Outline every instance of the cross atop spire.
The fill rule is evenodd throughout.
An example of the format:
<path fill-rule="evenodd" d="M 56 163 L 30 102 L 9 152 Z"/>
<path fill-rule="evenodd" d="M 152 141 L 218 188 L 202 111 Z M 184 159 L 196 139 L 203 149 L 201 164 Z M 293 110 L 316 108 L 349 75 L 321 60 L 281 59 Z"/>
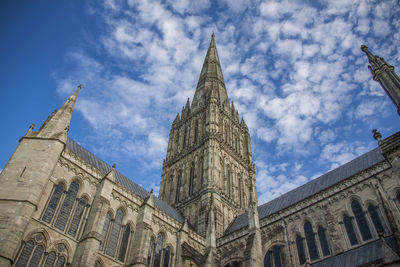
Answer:
<path fill-rule="evenodd" d="M 210 43 L 203 65 L 198 82 L 195 94 L 193 100 L 193 106 L 199 105 L 203 105 L 208 97 L 214 89 L 218 91 L 217 95 L 220 103 L 224 103 L 228 101 L 228 98 L 226 90 L 223 76 L 220 63 L 215 41 L 215 35 L 216 34 L 212 33 Z"/>

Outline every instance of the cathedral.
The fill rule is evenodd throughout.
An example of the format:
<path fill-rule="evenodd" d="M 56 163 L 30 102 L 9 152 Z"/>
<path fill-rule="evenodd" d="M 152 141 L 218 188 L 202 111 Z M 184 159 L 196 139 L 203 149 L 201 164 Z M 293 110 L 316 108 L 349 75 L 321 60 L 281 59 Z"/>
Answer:
<path fill-rule="evenodd" d="M 69 125 L 80 87 L 67 100 L 60 108 L 52 113 L 37 130 L 32 125 L 20 139 L 19 144 L 0 174 L 0 266 L 42 266 L 46 267 L 79 266 L 97 267 L 116 266 L 145 267 L 218 267 L 373 266 L 400 266 L 400 131 L 384 139 L 376 129 L 372 133 L 377 142 L 376 148 L 329 172 L 258 207 L 255 178 L 255 166 L 252 159 L 251 141 L 248 128 L 228 96 L 213 34 L 204 61 L 193 99 L 188 102 L 172 123 L 166 154 L 163 163 L 159 196 L 155 196 L 118 171 L 115 165 L 111 166 L 68 137 Z M 361 48 L 367 55 L 373 77 L 383 88 L 400 111 L 400 80 L 393 67 L 382 58 L 373 55 L 364 44 Z"/>

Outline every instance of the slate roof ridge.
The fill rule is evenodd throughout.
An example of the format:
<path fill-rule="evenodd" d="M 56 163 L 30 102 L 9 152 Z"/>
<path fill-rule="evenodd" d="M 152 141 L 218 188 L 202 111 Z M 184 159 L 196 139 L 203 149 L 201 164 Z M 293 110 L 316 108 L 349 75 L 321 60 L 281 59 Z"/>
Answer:
<path fill-rule="evenodd" d="M 384 160 L 384 158 L 379 147 L 377 147 L 346 163 L 290 191 L 268 202 L 258 206 L 258 211 L 260 220 L 297 203 L 342 181 Z M 238 215 L 225 232 L 225 234 L 229 234 L 238 230 L 248 225 L 248 219 L 245 212 L 242 214 Z"/>
<path fill-rule="evenodd" d="M 90 165 L 91 165 L 105 175 L 113 168 L 104 161 L 89 151 L 72 139 L 69 136 L 66 143 L 66 147 L 75 154 Z M 115 176 L 116 182 L 128 190 L 137 195 L 144 200 L 150 193 L 142 187 L 130 179 L 120 172 L 116 170 Z M 182 214 L 177 210 L 165 202 L 161 200 L 154 196 L 154 204 L 157 208 L 161 210 L 173 218 L 182 223 L 184 222 L 184 218 Z"/>

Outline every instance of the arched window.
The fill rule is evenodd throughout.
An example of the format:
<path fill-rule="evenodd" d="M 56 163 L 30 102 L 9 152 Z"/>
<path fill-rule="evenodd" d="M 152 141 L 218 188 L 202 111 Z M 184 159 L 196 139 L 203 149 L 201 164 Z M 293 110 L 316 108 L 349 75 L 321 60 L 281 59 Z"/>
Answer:
<path fill-rule="evenodd" d="M 331 254 L 330 251 L 327 238 L 326 229 L 324 227 L 320 226 L 318 228 L 318 235 L 320 242 L 321 247 L 323 256 L 325 257 Z"/>
<path fill-rule="evenodd" d="M 65 228 L 74 203 L 79 189 L 79 184 L 77 181 L 73 181 L 75 182 L 72 182 L 67 192 L 64 200 L 57 218 L 54 225 L 57 228 L 63 231 Z"/>
<path fill-rule="evenodd" d="M 373 223 L 377 233 L 379 234 L 380 233 L 384 234 L 386 233 L 385 228 L 381 219 L 381 216 L 380 211 L 378 207 L 371 204 L 368 207 L 368 211 Z"/>
<path fill-rule="evenodd" d="M 356 235 L 352 221 L 352 220 L 348 215 L 344 216 L 343 221 L 348 237 L 349 240 L 351 245 L 353 246 L 359 244 L 359 242 Z"/>
<path fill-rule="evenodd" d="M 129 224 L 127 224 L 124 228 L 122 239 L 121 238 L 121 243 L 119 251 L 118 260 L 122 262 L 126 261 L 125 260 L 126 253 L 128 246 L 130 234 L 131 229 L 130 228 Z"/>
<path fill-rule="evenodd" d="M 152 238 L 150 238 L 149 247 L 148 251 L 147 262 L 147 263 L 149 267 L 152 261 L 154 249 L 154 239 Z"/>
<path fill-rule="evenodd" d="M 94 265 L 94 267 L 102 267 L 101 263 L 98 261 L 96 261 Z"/>
<path fill-rule="evenodd" d="M 29 240 L 24 244 L 22 249 L 16 262 L 15 267 L 35 266 L 39 266 L 43 258 L 45 248 L 44 245 L 44 238 L 42 234 L 36 234 L 33 239 Z"/>
<path fill-rule="evenodd" d="M 69 228 L 68 234 L 74 237 L 75 237 L 79 227 L 80 224 L 81 226 L 81 223 L 84 211 L 87 205 L 87 201 L 85 198 L 81 198 L 78 202 L 77 206 L 75 210 L 74 215 Z"/>
<path fill-rule="evenodd" d="M 42 217 L 42 220 L 48 223 L 50 223 L 53 217 L 60 200 L 63 192 L 64 190 L 64 188 L 62 184 L 59 184 L 54 186 L 53 193 L 51 197 L 48 205 Z"/>
<path fill-rule="evenodd" d="M 282 255 L 281 247 L 277 245 L 275 245 L 269 250 L 267 252 L 264 258 L 264 267 L 281 267 L 283 258 Z"/>
<path fill-rule="evenodd" d="M 311 224 L 308 220 L 304 225 L 304 230 L 307 244 L 310 257 L 311 261 L 315 260 L 319 258 L 318 250 L 316 244 L 314 232 Z"/>
<path fill-rule="evenodd" d="M 112 257 L 114 257 L 119 236 L 122 224 L 122 220 L 124 215 L 122 209 L 118 209 L 116 215 L 115 220 L 112 225 L 110 235 L 107 246 L 106 250 L 106 254 Z"/>
<path fill-rule="evenodd" d="M 65 266 L 66 260 L 65 256 L 66 248 L 64 244 L 58 244 L 56 247 L 56 251 L 51 251 L 47 256 L 45 262 L 43 266 L 46 267 L 61 266 L 59 267 Z"/>
<path fill-rule="evenodd" d="M 365 214 L 360 204 L 357 200 L 353 200 L 351 204 L 352 210 L 356 219 L 357 224 L 361 234 L 363 240 L 366 241 L 370 239 L 372 239 L 372 235 L 368 226 L 368 223 L 366 219 Z"/>
<path fill-rule="evenodd" d="M 163 259 L 163 267 L 169 267 L 170 263 L 170 249 L 171 248 L 167 247 L 164 249 L 163 256 L 164 254 Z"/>
<path fill-rule="evenodd" d="M 400 203 L 400 190 L 398 193 L 397 191 L 396 197 L 398 202 Z"/>
<path fill-rule="evenodd" d="M 305 252 L 304 247 L 303 239 L 302 237 L 298 235 L 296 238 L 296 243 L 297 249 L 299 260 L 300 265 L 301 265 L 305 264 L 306 260 Z"/>
<path fill-rule="evenodd" d="M 109 226 L 111 219 L 111 215 L 108 213 L 107 213 L 103 227 L 101 238 L 101 242 L 99 248 L 100 251 L 104 251 L 103 250 L 105 246 L 105 243 Z"/>
<path fill-rule="evenodd" d="M 184 132 L 183 142 L 182 146 L 183 150 L 186 146 L 187 134 L 187 127 L 185 127 Z"/>
<path fill-rule="evenodd" d="M 157 237 L 156 245 L 154 255 L 153 267 L 160 267 L 161 261 L 162 252 L 163 244 L 163 236 L 160 232 Z"/>

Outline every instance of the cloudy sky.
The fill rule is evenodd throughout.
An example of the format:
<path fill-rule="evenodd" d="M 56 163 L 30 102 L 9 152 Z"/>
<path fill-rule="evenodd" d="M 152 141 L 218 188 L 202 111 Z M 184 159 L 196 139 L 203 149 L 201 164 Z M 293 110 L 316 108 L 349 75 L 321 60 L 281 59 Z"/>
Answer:
<path fill-rule="evenodd" d="M 117 1 L 25 1 L 3 1 L 0 5 L 0 86 L 2 94 L 0 110 L 1 139 L 0 168 L 5 164 L 30 124 L 35 123 L 38 128 L 48 115 L 62 104 L 80 82 L 83 86 L 72 121 L 69 136 L 110 164 L 117 163 L 117 169 L 147 189 L 154 188 L 158 193 L 162 162 L 166 154 L 167 140 L 172 121 L 188 98 L 192 98 L 212 31 L 216 34 L 216 41 L 229 98 L 235 105 L 248 124 L 251 134 L 259 203 L 264 203 L 376 147 L 370 130 L 377 127 L 385 138 L 399 130 L 399 118 L 392 103 L 372 77 L 367 67 L 367 59 L 359 47 L 364 43 L 376 54 L 385 58 L 391 64 L 400 69 L 400 7 L 397 1 L 264 1 L 239 0 Z"/>

